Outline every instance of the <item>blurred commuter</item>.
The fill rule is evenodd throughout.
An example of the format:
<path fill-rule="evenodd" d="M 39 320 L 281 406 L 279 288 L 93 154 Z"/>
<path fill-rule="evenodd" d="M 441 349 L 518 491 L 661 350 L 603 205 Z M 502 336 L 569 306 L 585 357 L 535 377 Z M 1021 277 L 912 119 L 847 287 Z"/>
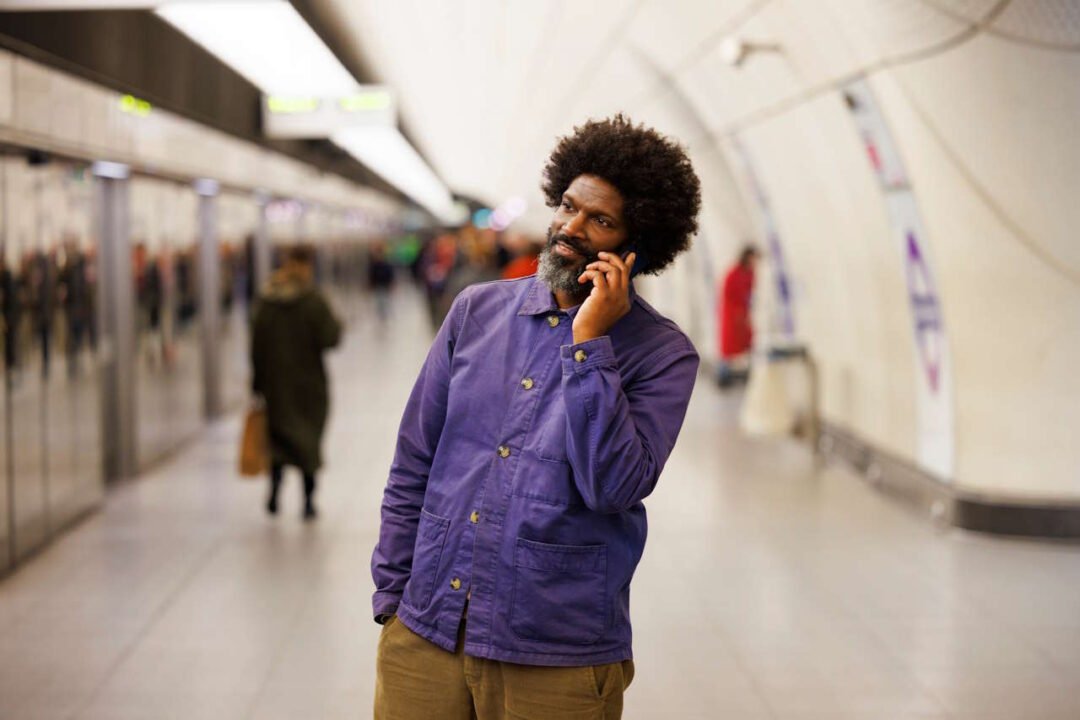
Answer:
<path fill-rule="evenodd" d="M 68 337 L 67 345 L 68 375 L 75 378 L 79 369 L 79 360 L 89 332 L 89 315 L 92 308 L 85 256 L 74 239 L 66 236 L 65 245 L 64 260 L 60 268 L 58 277 L 59 293 L 63 305 Z"/>
<path fill-rule="evenodd" d="M 0 253 L 0 317 L 2 321 L 3 335 L 4 369 L 5 373 L 11 373 L 16 369 L 18 362 L 17 350 L 18 330 L 20 323 L 20 314 L 19 281 L 18 274 L 9 267 L 6 257 Z"/>
<path fill-rule="evenodd" d="M 754 246 L 746 246 L 740 254 L 739 261 L 726 273 L 718 300 L 720 352 L 720 363 L 717 380 L 721 387 L 727 387 L 738 381 L 745 380 L 748 374 L 749 360 L 748 356 L 753 344 L 753 333 L 750 310 L 754 283 L 755 266 L 760 254 Z"/>
<path fill-rule="evenodd" d="M 420 262 L 420 275 L 426 291 L 429 313 L 434 328 L 438 328 L 443 319 L 441 299 L 444 293 L 452 271 L 457 260 L 458 250 L 458 242 L 456 236 L 448 232 L 437 236 L 425 249 Z"/>
<path fill-rule="evenodd" d="M 301 471 L 304 484 L 304 519 L 312 519 L 317 515 L 313 501 L 316 484 L 316 473 L 321 465 L 321 441 L 328 414 L 328 382 L 322 354 L 339 343 L 342 327 L 325 298 L 313 285 L 314 253 L 310 247 L 298 246 L 289 250 L 282 265 L 259 298 L 254 310 L 252 336 L 253 392 L 265 400 L 271 453 L 271 487 L 266 509 L 272 514 L 277 514 L 279 492 L 285 466 L 293 466 Z"/>
<path fill-rule="evenodd" d="M 387 259 L 385 242 L 377 241 L 370 248 L 368 264 L 368 287 L 374 296 L 377 315 L 381 323 L 385 323 L 389 319 L 390 305 L 390 295 L 395 279 L 393 266 Z"/>
<path fill-rule="evenodd" d="M 444 290 L 439 299 L 438 320 L 440 325 L 458 294 L 467 287 L 474 284 L 496 280 L 500 277 L 497 265 L 496 247 L 494 234 L 480 232 L 471 224 L 459 231 L 457 260 L 448 277 Z"/>
<path fill-rule="evenodd" d="M 459 294 L 429 353 L 404 412 L 383 502 L 380 538 L 372 558 L 374 619 L 385 625 L 378 646 L 375 718 L 619 718 L 633 671 L 629 609 L 629 584 L 645 546 L 646 518 L 642 500 L 650 494 L 676 441 L 695 380 L 699 359 L 686 335 L 637 296 L 630 280 L 635 271 L 659 273 L 689 246 L 700 204 L 700 184 L 683 149 L 660 135 L 620 117 L 584 125 L 559 141 L 546 166 L 542 188 L 554 214 L 537 276 L 471 286 Z"/>
<path fill-rule="evenodd" d="M 515 279 L 529 276 L 537 272 L 541 246 L 524 236 L 512 236 L 507 242 L 507 249 L 513 253 L 513 257 L 503 268 L 501 274 L 502 279 Z"/>

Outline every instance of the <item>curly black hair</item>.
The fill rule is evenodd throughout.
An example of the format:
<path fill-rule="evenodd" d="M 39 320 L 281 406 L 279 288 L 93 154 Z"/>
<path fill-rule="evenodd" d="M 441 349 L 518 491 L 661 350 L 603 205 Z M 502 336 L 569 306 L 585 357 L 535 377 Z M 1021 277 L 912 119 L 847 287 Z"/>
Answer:
<path fill-rule="evenodd" d="M 634 124 L 621 113 L 604 120 L 590 120 L 559 140 L 544 169 L 541 187 L 548 207 L 558 207 L 566 190 L 579 175 L 596 175 L 618 188 L 623 200 L 623 215 L 631 242 L 638 246 L 638 253 L 647 264 L 641 271 L 648 274 L 657 274 L 689 247 L 691 237 L 698 229 L 697 217 L 701 203 L 700 182 L 684 149 L 652 129 Z"/>

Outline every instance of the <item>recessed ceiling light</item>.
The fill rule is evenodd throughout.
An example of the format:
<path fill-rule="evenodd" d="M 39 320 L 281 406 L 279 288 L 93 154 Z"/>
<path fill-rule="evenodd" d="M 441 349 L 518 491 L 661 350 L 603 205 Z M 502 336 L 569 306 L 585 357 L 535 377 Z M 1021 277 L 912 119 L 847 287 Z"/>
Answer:
<path fill-rule="evenodd" d="M 268 95 L 332 97 L 349 95 L 358 89 L 359 84 L 291 5 L 283 0 L 242 1 L 227 0 L 194 3 L 176 2 L 157 8 L 157 14 L 246 78 Z"/>
<path fill-rule="evenodd" d="M 462 222 L 461 214 L 446 187 L 395 127 L 356 127 L 339 130 L 331 137 L 332 141 L 388 182 L 396 187 L 445 224 L 456 224 Z"/>

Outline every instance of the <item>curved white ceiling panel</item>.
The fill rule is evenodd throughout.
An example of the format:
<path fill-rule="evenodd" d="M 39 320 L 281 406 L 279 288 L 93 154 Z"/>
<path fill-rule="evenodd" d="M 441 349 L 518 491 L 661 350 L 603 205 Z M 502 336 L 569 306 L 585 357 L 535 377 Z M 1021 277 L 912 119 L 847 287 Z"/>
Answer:
<path fill-rule="evenodd" d="M 973 24 L 984 20 L 995 7 L 1000 4 L 1001 0 L 922 0 L 920 1 L 953 16 Z"/>
<path fill-rule="evenodd" d="M 896 56 L 918 52 L 947 41 L 968 28 L 972 24 L 947 15 L 928 3 L 908 0 L 825 0 L 823 10 L 832 16 L 842 37 L 851 47 L 861 64 L 871 64 Z"/>
<path fill-rule="evenodd" d="M 939 153 L 957 167 L 990 208 L 1014 231 L 1013 235 L 1058 272 L 1080 280 L 1080 243 L 1076 242 L 1075 216 L 1063 210 L 1074 206 L 1080 191 L 1080 167 L 1075 143 L 1062 145 L 1062 138 L 1075 137 L 1080 110 L 1080 58 L 1065 55 L 1074 62 L 1063 62 L 1061 53 L 1022 47 L 987 35 L 946 56 L 898 70 L 896 76 L 907 95 L 906 99 L 939 144 Z M 1031 82 L 1032 77 L 1040 77 L 1042 82 Z"/>
<path fill-rule="evenodd" d="M 676 2 L 672 3 L 650 2 L 643 5 L 636 14 L 627 32 L 626 43 L 649 54 L 666 73 L 677 73 L 700 59 L 705 52 L 715 48 L 728 33 L 738 28 L 775 0 L 726 0 L 722 2 Z"/>
<path fill-rule="evenodd" d="M 480 0 L 464 3 L 417 0 L 322 0 L 331 16 L 344 24 L 380 80 L 395 88 L 401 100 L 401 112 L 420 148 L 451 189 L 495 205 L 512 196 L 526 197 L 530 206 L 525 219 L 541 217 L 540 172 L 556 137 L 587 119 L 622 111 L 637 119 L 663 117 L 674 93 L 683 106 L 680 139 L 692 145 L 788 110 L 861 72 L 939 51 L 966 39 L 980 23 L 998 23 L 986 29 L 1032 34 L 1058 42 L 1070 42 L 1076 5 L 1065 0 L 1039 2 L 1016 0 L 1004 7 L 999 0 L 731 0 L 688 0 L 681 2 L 607 0 L 585 3 L 561 0 L 539 3 Z M 732 44 L 741 42 L 751 50 L 733 65 Z"/>

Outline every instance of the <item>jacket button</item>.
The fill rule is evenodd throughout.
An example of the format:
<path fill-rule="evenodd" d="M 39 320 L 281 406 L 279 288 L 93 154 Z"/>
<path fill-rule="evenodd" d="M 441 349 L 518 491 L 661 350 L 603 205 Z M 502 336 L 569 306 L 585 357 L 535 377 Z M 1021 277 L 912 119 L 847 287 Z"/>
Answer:
<path fill-rule="evenodd" d="M 460 589 L 461 585 L 461 580 L 458 578 L 453 578 L 450 582 L 451 588 L 456 591 Z"/>
<path fill-rule="evenodd" d="M 498 455 L 502 458 L 506 458 L 510 456 L 510 450 L 506 445 L 502 445 L 497 448 Z"/>
<path fill-rule="evenodd" d="M 560 321 L 557 316 L 549 316 L 547 319 L 550 327 L 554 328 L 558 326 Z"/>
<path fill-rule="evenodd" d="M 580 349 L 575 352 L 574 357 L 575 361 L 579 362 L 584 362 L 588 357 L 585 351 Z"/>
<path fill-rule="evenodd" d="M 474 510 L 469 517 L 471 523 L 476 524 L 479 522 L 480 516 L 478 512 Z"/>
<path fill-rule="evenodd" d="M 534 381 L 530 378 L 524 378 L 521 382 L 521 386 L 526 390 L 531 390 L 534 386 Z"/>

